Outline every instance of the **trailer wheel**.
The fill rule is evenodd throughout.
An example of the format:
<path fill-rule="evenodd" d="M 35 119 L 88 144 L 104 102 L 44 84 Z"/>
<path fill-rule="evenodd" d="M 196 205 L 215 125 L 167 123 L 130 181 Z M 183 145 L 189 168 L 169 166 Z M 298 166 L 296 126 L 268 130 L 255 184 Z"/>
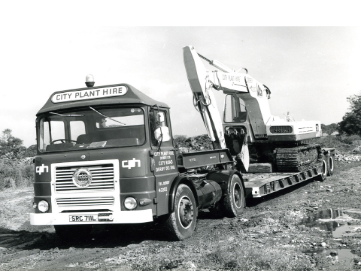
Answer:
<path fill-rule="evenodd" d="M 165 225 L 169 232 L 172 239 L 175 240 L 183 240 L 190 237 L 194 232 L 196 227 L 197 211 L 196 201 L 193 194 L 192 190 L 186 185 L 180 184 L 177 189 L 174 202 L 174 211 L 170 214 L 168 218 L 165 222 Z"/>
<path fill-rule="evenodd" d="M 245 206 L 245 195 L 243 185 L 241 180 L 239 176 L 235 174 L 234 173 L 231 180 L 228 185 L 227 189 L 227 193 L 224 198 L 222 204 L 223 202 L 223 207 L 225 215 L 228 217 L 235 217 L 241 214 L 242 213 Z"/>
<path fill-rule="evenodd" d="M 322 165 L 321 174 L 318 176 L 320 176 L 319 179 L 321 181 L 325 181 L 326 178 L 328 174 L 328 171 L 327 160 L 325 159 L 322 160 Z"/>
<path fill-rule="evenodd" d="M 63 240 L 67 242 L 76 241 L 80 241 L 85 239 L 88 238 L 92 229 L 92 225 L 54 225 L 55 230 L 57 235 Z"/>
<path fill-rule="evenodd" d="M 334 171 L 334 161 L 332 156 L 330 155 L 328 158 L 328 171 L 327 176 L 332 176 Z"/>

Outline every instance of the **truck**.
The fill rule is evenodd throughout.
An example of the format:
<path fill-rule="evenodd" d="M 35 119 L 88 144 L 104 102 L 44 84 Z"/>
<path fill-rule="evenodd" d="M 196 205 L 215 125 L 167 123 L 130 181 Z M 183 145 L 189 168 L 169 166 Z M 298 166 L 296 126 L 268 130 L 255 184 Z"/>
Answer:
<path fill-rule="evenodd" d="M 317 157 L 309 163 L 307 155 L 301 161 L 303 169 L 294 171 L 294 166 L 286 167 L 295 160 L 293 149 L 283 152 L 283 161 L 280 157 L 273 166 L 271 158 L 251 162 L 252 149 L 257 149 L 261 143 L 275 158 L 283 141 L 276 137 L 270 146 L 267 136 L 259 137 L 253 134 L 252 106 L 258 101 L 248 103 L 248 112 L 240 110 L 240 94 L 253 93 L 250 76 L 232 72 L 228 79 L 229 71 L 222 67 L 226 76 L 215 84 L 210 79 L 210 74 L 199 64 L 201 60 L 193 47 L 184 47 L 184 60 L 189 82 L 194 95 L 194 104 L 201 114 L 213 145 L 213 150 L 180 152 L 175 143 L 171 123 L 169 106 L 146 95 L 131 85 L 126 83 L 96 86 L 92 75 L 86 76 L 86 87 L 54 92 L 38 112 L 36 118 L 37 156 L 33 160 L 35 173 L 33 206 L 34 212 L 30 214 L 30 225 L 53 225 L 58 236 L 65 240 L 87 238 L 95 225 L 119 225 L 155 222 L 163 227 L 172 240 L 188 239 L 194 232 L 199 211 L 205 209 L 230 217 L 240 216 L 246 204 L 246 198 L 261 197 L 315 177 L 323 180 L 333 172 L 334 148 L 311 147 L 316 151 Z M 225 98 L 231 101 L 231 109 L 225 107 L 224 119 L 222 123 L 212 93 L 214 88 L 232 96 Z M 292 139 L 287 147 L 299 148 L 298 141 L 299 133 L 283 127 L 282 121 L 275 130 L 283 133 L 287 129 L 287 139 Z M 231 80 L 248 82 L 243 92 L 227 87 Z M 307 123 L 310 132 L 302 135 L 302 139 L 318 135 L 316 123 Z M 260 131 L 275 132 L 273 128 L 258 123 L 262 116 L 255 112 Z M 303 128 L 304 124 L 288 122 L 286 126 Z M 215 77 L 225 75 L 212 72 Z M 266 94 L 268 88 L 261 87 Z M 230 119 L 228 111 L 234 115 Z"/>

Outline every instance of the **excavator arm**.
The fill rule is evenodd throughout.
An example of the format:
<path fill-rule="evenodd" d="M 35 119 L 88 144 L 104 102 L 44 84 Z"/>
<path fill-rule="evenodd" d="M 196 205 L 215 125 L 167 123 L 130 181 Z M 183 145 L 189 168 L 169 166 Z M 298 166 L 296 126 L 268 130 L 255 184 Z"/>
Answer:
<path fill-rule="evenodd" d="M 209 136 L 213 142 L 214 148 L 226 148 L 221 118 L 220 119 L 219 113 L 213 92 L 213 84 L 210 78 L 211 74 L 205 68 L 194 48 L 188 46 L 183 48 L 184 52 L 184 62 L 188 78 L 194 97 L 194 104 L 201 115 Z"/>

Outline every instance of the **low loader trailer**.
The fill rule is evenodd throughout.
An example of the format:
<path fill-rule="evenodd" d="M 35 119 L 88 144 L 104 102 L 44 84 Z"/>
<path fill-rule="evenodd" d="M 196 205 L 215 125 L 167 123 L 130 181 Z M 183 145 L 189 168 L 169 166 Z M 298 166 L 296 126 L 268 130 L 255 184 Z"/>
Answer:
<path fill-rule="evenodd" d="M 283 173 L 279 172 L 271 173 L 248 173 L 242 174 L 243 179 L 245 186 L 245 198 L 261 198 L 265 196 L 284 189 L 289 187 L 300 183 L 306 181 L 313 179 L 318 179 L 319 181 L 323 181 L 329 176 L 333 175 L 335 150 L 334 148 L 322 148 L 322 154 L 320 160 L 316 165 L 305 170 L 301 172 L 287 172 Z"/>

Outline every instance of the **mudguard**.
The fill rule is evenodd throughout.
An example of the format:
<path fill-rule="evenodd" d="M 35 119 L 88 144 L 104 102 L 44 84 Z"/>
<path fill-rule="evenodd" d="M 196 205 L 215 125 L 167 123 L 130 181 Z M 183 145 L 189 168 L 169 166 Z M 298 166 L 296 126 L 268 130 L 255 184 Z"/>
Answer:
<path fill-rule="evenodd" d="M 168 197 L 169 195 L 169 202 L 168 200 L 169 206 L 169 213 L 172 213 L 174 210 L 174 203 L 176 192 L 178 185 L 182 183 L 188 185 L 192 191 L 196 200 L 197 206 L 198 207 L 199 205 L 196 188 L 192 181 L 188 180 L 185 176 L 177 176 L 172 183 L 170 191 Z"/>

